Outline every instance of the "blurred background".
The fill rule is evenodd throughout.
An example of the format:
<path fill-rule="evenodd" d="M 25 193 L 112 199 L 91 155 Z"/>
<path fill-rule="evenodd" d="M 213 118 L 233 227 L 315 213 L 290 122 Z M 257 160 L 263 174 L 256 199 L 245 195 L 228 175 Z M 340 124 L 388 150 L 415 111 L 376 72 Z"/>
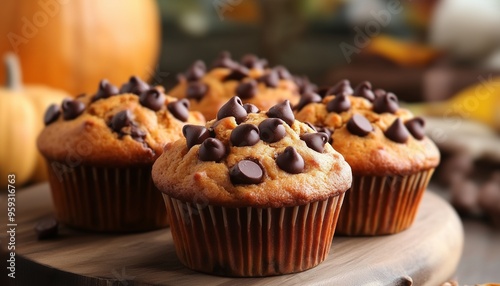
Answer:
<path fill-rule="evenodd" d="M 250 52 L 269 59 L 271 65 L 285 65 L 293 74 L 306 76 L 320 87 L 331 85 L 346 77 L 353 86 L 365 80 L 370 80 L 375 88 L 382 88 L 397 94 L 405 107 L 427 118 L 427 134 L 437 143 L 443 154 L 442 163 L 438 169 L 431 188 L 449 200 L 464 218 L 468 243 L 463 257 L 473 257 L 460 265 L 458 277 L 461 283 L 477 283 L 494 276 L 500 264 L 500 0 L 432 0 L 410 1 L 386 0 L 185 0 L 181 1 L 127 0 L 118 2 L 97 0 L 83 1 L 46 0 L 42 1 L 8 1 L 0 12 L 0 56 L 12 52 L 20 63 L 10 60 L 10 66 L 0 71 L 0 80 L 7 83 L 1 93 L 17 92 L 24 93 L 27 102 L 12 103 L 0 95 L 1 145 L 0 158 L 2 176 L 16 167 L 26 183 L 44 181 L 44 174 L 39 167 L 35 147 L 22 145 L 23 156 L 9 149 L 5 138 L 19 135 L 23 144 L 29 144 L 42 127 L 40 123 L 46 106 L 65 97 L 96 91 L 99 80 L 105 77 L 118 86 L 131 75 L 136 74 L 169 90 L 177 83 L 177 74 L 185 71 L 195 60 L 200 59 L 210 64 L 222 50 L 227 50 L 237 59 Z M 10 118 L 24 113 L 13 107 L 15 103 L 26 112 L 28 103 L 35 108 L 27 110 L 35 116 L 24 115 L 13 125 Z M 476 259 L 486 266 L 471 271 Z M 18 133 L 26 128 L 34 132 Z"/>

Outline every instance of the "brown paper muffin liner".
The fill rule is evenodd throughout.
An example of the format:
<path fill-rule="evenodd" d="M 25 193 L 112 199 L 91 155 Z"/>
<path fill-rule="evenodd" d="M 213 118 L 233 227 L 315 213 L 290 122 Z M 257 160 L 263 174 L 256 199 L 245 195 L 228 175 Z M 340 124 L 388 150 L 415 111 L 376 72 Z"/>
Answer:
<path fill-rule="evenodd" d="M 211 274 L 227 276 L 249 277 L 278 275 L 303 271 L 311 268 L 322 262 L 328 256 L 344 193 L 322 201 L 318 201 L 299 206 L 280 208 L 254 208 L 250 207 L 230 208 L 179 201 L 164 194 L 168 214 L 171 219 L 170 225 L 177 255 L 184 265 L 194 270 Z"/>
<path fill-rule="evenodd" d="M 336 234 L 340 235 L 355 236 L 369 236 L 391 234 L 398 233 L 410 227 L 414 220 L 422 197 L 434 170 L 435 169 L 431 169 L 407 176 L 353 176 L 353 181 L 351 189 L 347 192 L 338 222 Z"/>
<path fill-rule="evenodd" d="M 86 230 L 108 232 L 132 232 L 152 230 L 168 226 L 165 207 L 161 193 L 154 185 L 151 178 L 151 166 L 139 166 L 123 168 L 112 168 L 85 166 L 80 166 L 72 168 L 58 168 L 59 163 L 48 161 L 49 181 L 52 193 L 56 217 L 60 222 L 72 227 Z"/>

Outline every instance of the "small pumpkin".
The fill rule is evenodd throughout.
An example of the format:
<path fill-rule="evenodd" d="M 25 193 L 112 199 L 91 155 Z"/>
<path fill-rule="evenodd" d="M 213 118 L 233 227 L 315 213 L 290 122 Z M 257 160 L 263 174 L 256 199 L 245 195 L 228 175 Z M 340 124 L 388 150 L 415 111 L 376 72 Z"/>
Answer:
<path fill-rule="evenodd" d="M 0 136 L 0 178 L 6 178 L 8 174 L 16 174 L 16 186 L 21 185 L 29 180 L 42 181 L 47 179 L 46 167 L 43 159 L 36 148 L 36 138 L 43 127 L 43 115 L 47 107 L 51 104 L 60 102 L 65 98 L 69 96 L 67 93 L 47 87 L 34 85 L 23 86 L 21 82 L 21 73 L 18 58 L 12 54 L 6 54 L 5 61 L 7 78 L 6 85 L 0 88 L 0 129 L 2 133 Z M 0 182 L 1 187 L 6 185 L 7 181 L 6 179 Z"/>
<path fill-rule="evenodd" d="M 135 74 L 145 79 L 152 77 L 155 71 L 156 62 L 160 45 L 160 21 L 156 1 L 152 0 L 122 0 L 118 1 L 102 0 L 46 0 L 42 1 L 24 0 L 2 1 L 0 12 L 0 34 L 3 38 L 0 42 L 0 56 L 9 51 L 16 53 L 21 58 L 25 84 L 42 84 L 67 91 L 71 94 L 89 93 L 95 91 L 95 83 L 106 77 L 111 82 L 126 82 L 131 74 Z M 0 70 L 0 82 L 4 77 L 4 72 Z"/>

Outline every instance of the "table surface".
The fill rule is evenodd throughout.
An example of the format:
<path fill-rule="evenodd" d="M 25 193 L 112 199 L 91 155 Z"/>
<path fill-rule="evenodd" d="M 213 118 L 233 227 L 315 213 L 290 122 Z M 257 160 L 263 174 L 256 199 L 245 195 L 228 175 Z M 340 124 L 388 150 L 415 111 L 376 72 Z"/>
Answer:
<path fill-rule="evenodd" d="M 37 242 L 33 227 L 36 221 L 52 212 L 52 205 L 48 188 L 45 183 L 21 192 L 16 196 L 19 206 L 16 212 L 18 222 L 17 239 L 18 273 L 21 277 L 15 280 L 25 286 L 35 281 L 57 285 L 109 285 L 110 280 L 113 286 L 125 282 L 129 285 L 189 285 L 202 283 L 208 285 L 231 285 L 236 283 L 235 279 L 208 275 L 194 272 L 182 266 L 176 257 L 171 235 L 168 229 L 139 234 L 117 235 L 107 235 L 79 232 L 65 227 L 61 227 L 61 235 L 56 239 Z M 247 285 L 263 284 L 268 285 L 290 284 L 299 285 L 321 285 L 334 283 L 336 285 L 363 285 L 369 282 L 381 281 L 383 285 L 407 285 L 411 281 L 416 285 L 437 285 L 451 277 L 458 263 L 462 249 L 463 235 L 459 218 L 449 205 L 435 194 L 428 192 L 424 198 L 415 222 L 411 228 L 396 235 L 359 238 L 335 237 L 329 257 L 321 264 L 315 268 L 298 274 L 261 278 L 238 278 L 237 283 Z"/>

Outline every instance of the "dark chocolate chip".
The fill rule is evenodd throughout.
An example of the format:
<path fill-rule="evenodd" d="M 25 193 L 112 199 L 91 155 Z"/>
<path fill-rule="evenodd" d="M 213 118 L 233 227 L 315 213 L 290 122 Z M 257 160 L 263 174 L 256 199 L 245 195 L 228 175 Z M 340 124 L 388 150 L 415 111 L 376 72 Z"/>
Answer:
<path fill-rule="evenodd" d="M 132 76 L 127 83 L 123 84 L 120 89 L 120 93 L 132 93 L 138 95 L 139 95 L 146 91 L 150 89 L 150 88 L 149 84 L 148 84 L 140 79 L 140 78 L 136 76 Z"/>
<path fill-rule="evenodd" d="M 241 124 L 234 129 L 230 135 L 230 139 L 233 146 L 241 147 L 246 146 L 252 146 L 256 144 L 260 141 L 260 136 L 258 127 L 252 124 Z"/>
<path fill-rule="evenodd" d="M 235 185 L 238 184 L 257 184 L 262 182 L 264 177 L 264 173 L 261 166 L 253 161 L 249 160 L 242 160 L 232 167 L 229 172 L 231 182 Z"/>
<path fill-rule="evenodd" d="M 115 86 L 111 84 L 108 80 L 104 79 L 102 80 L 101 80 L 99 84 L 97 93 L 93 96 L 92 101 L 95 101 L 100 99 L 109 98 L 110 96 L 119 94 L 119 89 Z"/>
<path fill-rule="evenodd" d="M 355 135 L 362 137 L 366 136 L 369 132 L 373 131 L 373 128 L 369 121 L 363 116 L 359 114 L 354 114 L 347 124 L 347 128 L 349 132 Z"/>
<path fill-rule="evenodd" d="M 196 60 L 192 65 L 185 73 L 185 77 L 187 81 L 196 81 L 200 79 L 205 75 L 206 71 L 206 66 L 204 62 L 200 60 Z"/>
<path fill-rule="evenodd" d="M 236 95 L 243 99 L 249 99 L 254 97 L 257 93 L 258 92 L 257 83 L 255 80 L 248 80 L 250 81 L 243 82 L 238 85 L 236 89 Z"/>
<path fill-rule="evenodd" d="M 365 81 L 361 83 L 354 89 L 353 95 L 357 97 L 361 97 L 366 99 L 372 102 L 375 100 L 375 95 L 371 89 L 372 89 L 372 86 L 370 82 L 366 81 Z"/>
<path fill-rule="evenodd" d="M 425 122 L 423 118 L 419 117 L 416 117 L 412 119 L 405 122 L 405 125 L 408 130 L 412 135 L 412 136 L 418 140 L 422 140 L 425 136 L 424 125 L 425 127 Z"/>
<path fill-rule="evenodd" d="M 317 132 L 322 132 L 326 134 L 327 134 L 329 144 L 333 144 L 333 140 L 332 136 L 333 132 L 332 130 L 326 127 L 316 127 Z"/>
<path fill-rule="evenodd" d="M 348 79 L 343 79 L 336 84 L 327 91 L 327 95 L 335 95 L 344 94 L 344 93 L 349 95 L 353 93 L 353 90 Z"/>
<path fill-rule="evenodd" d="M 408 139 L 410 134 L 409 133 L 405 126 L 402 122 L 400 118 L 397 118 L 391 125 L 384 133 L 386 137 L 395 142 L 400 143 L 405 143 Z"/>
<path fill-rule="evenodd" d="M 59 117 L 61 113 L 61 110 L 60 106 L 56 104 L 52 104 L 47 108 L 45 113 L 44 116 L 44 124 L 47 125 L 48 125 L 56 121 Z"/>
<path fill-rule="evenodd" d="M 284 126 L 283 127 L 284 122 L 283 120 L 276 118 L 269 118 L 264 120 L 260 123 L 258 127 L 260 132 L 260 138 L 264 141 L 269 143 L 273 143 L 278 141 L 285 137 L 286 135 L 286 130 Z"/>
<path fill-rule="evenodd" d="M 138 127 L 134 125 L 133 124 L 130 128 L 130 130 L 129 135 L 135 140 L 141 142 L 143 142 L 147 134 L 146 131 L 145 131 Z"/>
<path fill-rule="evenodd" d="M 249 103 L 245 103 L 244 105 L 243 103 L 243 107 L 247 112 L 248 114 L 253 113 L 259 113 L 260 111 L 258 107 L 254 105 Z"/>
<path fill-rule="evenodd" d="M 267 61 L 259 59 L 256 55 L 250 54 L 246 54 L 248 55 L 244 55 L 241 60 L 241 64 L 250 69 L 263 69 L 265 64 L 267 64 Z"/>
<path fill-rule="evenodd" d="M 189 110 L 190 104 L 188 100 L 186 99 L 182 99 L 172 102 L 168 103 L 167 107 L 171 114 L 176 118 L 181 121 L 185 122 L 188 120 L 189 116 Z"/>
<path fill-rule="evenodd" d="M 309 122 L 304 122 L 306 125 L 315 131 L 317 131 L 316 127 Z"/>
<path fill-rule="evenodd" d="M 225 51 L 223 51 L 223 53 L 222 51 L 217 59 L 216 59 L 212 65 L 212 67 L 216 68 L 219 67 L 232 69 L 233 68 L 239 64 L 231 59 L 231 56 L 229 52 Z"/>
<path fill-rule="evenodd" d="M 58 223 L 56 219 L 52 218 L 46 218 L 37 222 L 35 226 L 35 231 L 37 235 L 38 240 L 41 240 L 53 238 L 57 237 L 58 233 Z"/>
<path fill-rule="evenodd" d="M 262 76 L 258 78 L 259 83 L 260 82 L 263 82 L 267 87 L 271 87 L 274 88 L 278 86 L 280 80 L 276 71 L 270 70 L 269 72 Z"/>
<path fill-rule="evenodd" d="M 112 130 L 116 132 L 120 132 L 123 127 L 130 126 L 132 125 L 132 114 L 130 110 L 123 110 L 117 113 L 112 117 L 110 126 Z"/>
<path fill-rule="evenodd" d="M 323 132 L 318 132 L 320 133 L 307 133 L 300 136 L 301 140 L 305 141 L 306 145 L 310 148 L 320 153 L 322 153 L 323 152 L 325 143 L 327 143 L 329 138 L 327 134 Z"/>
<path fill-rule="evenodd" d="M 201 144 L 204 140 L 211 137 L 210 131 L 206 128 L 203 126 L 187 124 L 185 125 L 184 125 L 182 130 L 183 134 L 186 139 L 186 141 L 188 149 L 190 149 L 195 145 Z"/>
<path fill-rule="evenodd" d="M 387 92 L 383 89 L 379 89 L 381 88 L 374 90 L 373 92 L 375 96 L 375 98 L 385 95 Z"/>
<path fill-rule="evenodd" d="M 213 161 L 217 162 L 221 161 L 224 157 L 226 153 L 226 149 L 223 143 L 219 140 L 215 138 L 206 138 L 208 139 L 204 140 L 199 149 L 199 153 L 198 156 L 201 161 Z"/>
<path fill-rule="evenodd" d="M 317 94 L 323 98 L 327 96 L 328 94 L 329 96 L 328 91 L 332 88 L 327 86 L 326 87 L 324 86 L 322 87 L 321 87 L 317 90 Z"/>
<path fill-rule="evenodd" d="M 279 79 L 286 80 L 288 80 L 292 78 L 292 76 L 288 70 L 283 66 L 276 66 L 274 69 L 274 71 L 276 71 L 278 75 Z"/>
<path fill-rule="evenodd" d="M 200 100 L 204 97 L 208 90 L 208 85 L 203 82 L 189 82 L 186 91 L 186 98 L 191 99 Z"/>
<path fill-rule="evenodd" d="M 287 146 L 283 153 L 279 154 L 276 159 L 276 162 L 280 169 L 284 170 L 285 172 L 293 174 L 297 174 L 303 172 L 305 163 L 301 155 L 297 152 L 295 148 L 291 146 Z"/>
<path fill-rule="evenodd" d="M 373 110 L 378 113 L 394 113 L 399 109 L 399 105 L 397 96 L 394 94 L 390 92 L 377 97 L 376 98 L 373 103 Z"/>
<path fill-rule="evenodd" d="M 226 117 L 235 117 L 236 121 L 238 124 L 242 122 L 246 119 L 247 115 L 247 111 L 243 108 L 241 99 L 237 96 L 234 96 L 226 103 L 221 107 L 217 114 L 217 120 L 219 120 Z"/>
<path fill-rule="evenodd" d="M 309 81 L 308 77 L 304 76 L 294 76 L 293 79 L 294 83 L 295 82 L 299 89 L 299 93 L 302 94 L 306 93 L 307 92 L 315 92 L 317 88 L 316 86 Z"/>
<path fill-rule="evenodd" d="M 328 102 L 327 107 L 327 111 L 329 112 L 333 112 L 340 113 L 349 110 L 351 106 L 351 102 L 350 101 L 345 93 L 341 93 L 341 94 L 336 95 L 334 99 Z"/>
<path fill-rule="evenodd" d="M 139 99 L 140 104 L 154 111 L 159 111 L 164 105 L 165 100 L 165 96 L 162 92 L 155 88 L 143 92 L 140 96 Z"/>
<path fill-rule="evenodd" d="M 239 81 L 247 77 L 248 77 L 249 70 L 245 67 L 240 65 L 235 65 L 231 70 L 230 74 L 226 76 L 223 80 L 224 81 L 234 80 Z"/>
<path fill-rule="evenodd" d="M 280 118 L 290 126 L 294 123 L 295 119 L 291 105 L 289 100 L 286 100 L 281 103 L 277 104 L 270 108 L 268 112 L 266 114 L 271 118 Z"/>
<path fill-rule="evenodd" d="M 322 97 L 316 93 L 312 91 L 308 91 L 302 95 L 301 96 L 299 102 L 294 108 L 299 111 L 304 107 L 309 104 L 312 103 L 318 103 L 322 101 Z"/>
<path fill-rule="evenodd" d="M 82 101 L 68 99 L 64 99 L 62 103 L 62 108 L 63 118 L 66 120 L 70 120 L 75 118 L 79 116 L 85 109 L 85 105 Z"/>

